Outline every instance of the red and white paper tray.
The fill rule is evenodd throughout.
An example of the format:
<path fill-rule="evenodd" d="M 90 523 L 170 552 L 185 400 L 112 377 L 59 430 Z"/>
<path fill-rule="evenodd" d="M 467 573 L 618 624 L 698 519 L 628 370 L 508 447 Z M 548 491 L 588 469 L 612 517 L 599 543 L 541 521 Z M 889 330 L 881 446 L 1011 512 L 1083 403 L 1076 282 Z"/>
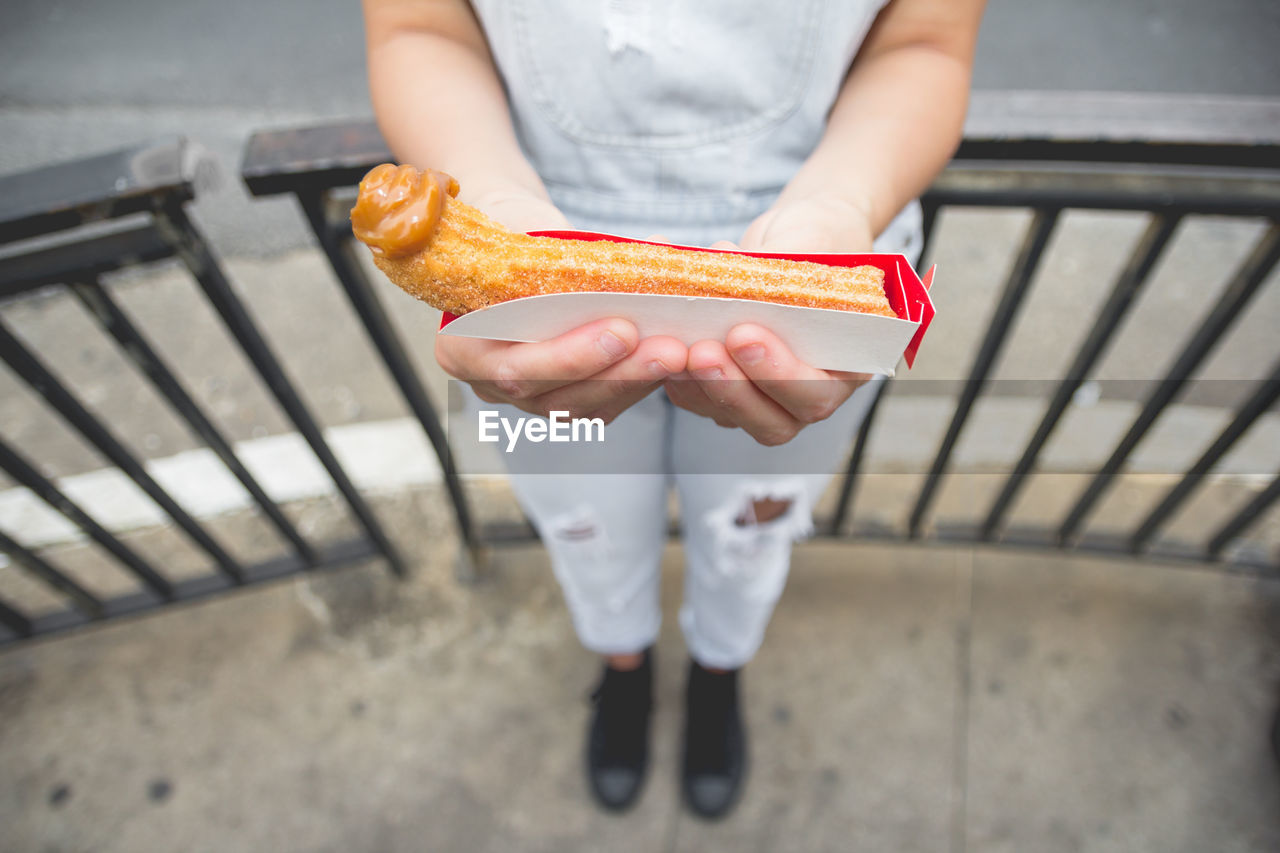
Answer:
<path fill-rule="evenodd" d="M 636 325 L 641 336 L 669 335 L 689 345 L 701 340 L 723 340 L 730 329 L 739 323 L 752 322 L 772 330 L 804 362 L 823 369 L 893 375 L 901 358 L 911 367 L 935 311 L 929 296 L 934 267 L 919 277 L 902 254 L 799 254 L 743 252 L 751 257 L 771 257 L 841 266 L 871 265 L 883 269 L 886 296 L 898 319 L 849 311 L 802 307 L 742 299 L 626 293 L 584 292 L 540 295 L 503 302 L 460 316 L 445 313 L 441 326 L 441 334 L 524 342 L 547 340 L 589 322 L 606 317 L 624 317 Z M 573 231 L 539 231 L 531 235 L 565 239 L 643 242 L 601 233 Z M 686 251 L 722 251 L 702 248 L 674 246 Z"/>

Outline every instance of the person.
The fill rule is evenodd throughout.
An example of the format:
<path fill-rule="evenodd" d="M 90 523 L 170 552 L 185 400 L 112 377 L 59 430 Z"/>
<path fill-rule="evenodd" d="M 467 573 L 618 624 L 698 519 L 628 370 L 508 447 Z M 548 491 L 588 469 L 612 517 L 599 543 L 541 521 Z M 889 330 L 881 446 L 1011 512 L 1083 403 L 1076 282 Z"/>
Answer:
<path fill-rule="evenodd" d="M 364 0 L 369 72 L 374 110 L 385 139 L 401 162 L 446 171 L 459 180 L 462 198 L 514 231 L 575 228 L 754 251 L 919 253 L 922 237 L 918 196 L 948 161 L 960 139 L 983 0 L 596 0 Z M 438 336 L 435 353 L 445 372 L 469 383 L 479 406 L 545 415 L 554 409 L 605 420 L 616 456 L 591 472 L 546 477 L 539 462 L 517 451 L 510 460 L 512 488 L 547 546 L 579 639 L 605 659 L 586 744 L 590 788 L 604 807 L 621 810 L 636 801 L 646 774 L 655 641 L 659 627 L 658 566 L 667 531 L 667 490 L 672 481 L 679 494 L 686 563 L 681 625 L 690 654 L 681 778 L 686 804 L 705 818 L 725 815 L 740 798 L 748 761 L 737 674 L 758 649 L 789 569 L 791 543 L 811 530 L 811 509 L 874 394 L 867 376 L 824 371 L 798 361 L 771 330 L 748 324 L 688 347 L 670 336 L 641 337 L 624 318 L 604 318 L 538 344 Z"/>

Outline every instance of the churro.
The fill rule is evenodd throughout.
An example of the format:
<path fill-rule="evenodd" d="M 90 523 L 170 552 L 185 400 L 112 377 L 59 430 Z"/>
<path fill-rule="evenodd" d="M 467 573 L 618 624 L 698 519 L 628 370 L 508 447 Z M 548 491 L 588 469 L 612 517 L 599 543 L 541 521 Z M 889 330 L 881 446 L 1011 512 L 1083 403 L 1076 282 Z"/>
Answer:
<path fill-rule="evenodd" d="M 733 252 L 703 251 L 648 244 L 535 237 L 506 230 L 473 207 L 457 200 L 458 183 L 441 172 L 384 164 L 371 169 L 362 182 L 351 216 L 354 234 L 371 248 L 376 265 L 400 288 L 437 308 L 459 315 L 500 302 L 535 295 L 565 292 L 604 291 L 754 299 L 793 305 L 844 310 L 896 317 L 883 292 L 883 270 L 873 266 L 841 267 L 772 258 L 755 258 Z"/>

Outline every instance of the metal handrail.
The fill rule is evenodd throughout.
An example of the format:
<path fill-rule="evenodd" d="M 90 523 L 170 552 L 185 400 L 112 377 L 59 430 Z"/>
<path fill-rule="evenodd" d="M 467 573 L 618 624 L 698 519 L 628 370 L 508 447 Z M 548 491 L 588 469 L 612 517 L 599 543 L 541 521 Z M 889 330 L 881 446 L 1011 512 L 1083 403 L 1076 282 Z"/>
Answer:
<path fill-rule="evenodd" d="M 245 566 L 158 484 L 108 425 L 95 416 L 4 323 L 0 323 L 0 358 L 76 431 L 144 491 L 216 566 L 213 574 L 177 582 L 106 529 L 53 484 L 23 452 L 0 440 L 0 469 L 82 530 L 137 581 L 139 590 L 107 600 L 99 599 L 9 535 L 0 536 L 0 547 L 20 568 L 68 601 L 66 610 L 32 616 L 0 601 L 1 642 L 53 631 L 302 571 L 345 564 L 374 555 L 382 556 L 398 574 L 406 568 L 390 538 L 337 460 L 273 351 L 234 291 L 202 232 L 187 216 L 183 205 L 194 197 L 208 163 L 199 148 L 176 138 L 0 179 L 0 296 L 65 285 L 198 438 L 207 444 L 243 486 L 289 549 L 289 556 Z M 363 536 L 335 543 L 309 543 L 251 475 L 230 444 L 133 322 L 118 308 L 101 276 L 107 271 L 176 256 L 200 286 L 255 369 L 326 470 L 363 528 Z"/>
<path fill-rule="evenodd" d="M 894 384 L 886 382 L 858 431 L 832 517 L 821 521 L 825 536 L 938 544 L 979 543 L 1113 555 L 1142 556 L 1275 575 L 1280 569 L 1272 559 L 1234 552 L 1229 546 L 1280 497 L 1280 474 L 1246 502 L 1202 544 L 1151 548 L 1159 533 L 1224 455 L 1280 399 L 1280 361 L 1238 407 L 1224 429 L 1135 528 L 1120 537 L 1079 536 L 1083 525 L 1137 446 L 1266 283 L 1280 252 L 1280 101 L 978 92 L 973 101 L 966 139 L 955 160 L 924 197 L 928 237 L 942 208 L 957 205 L 1029 209 L 1033 214 L 923 484 L 901 526 L 888 527 L 855 517 L 856 492 L 870 438 Z M 379 554 L 395 572 L 405 568 L 395 545 L 335 457 L 311 414 L 184 205 L 200 192 L 210 161 L 184 140 L 165 141 L 0 179 L 0 297 L 65 285 L 197 435 L 240 481 L 291 552 L 286 558 L 243 566 L 150 477 L 106 424 L 100 422 L 19 338 L 0 323 L 0 358 L 74 428 L 147 492 L 218 568 L 208 576 L 175 582 L 108 531 L 58 489 L 21 450 L 0 441 L 0 467 L 82 530 L 138 580 L 138 592 L 103 601 L 11 536 L 0 533 L 0 550 L 67 602 L 66 610 L 34 617 L 0 599 L 0 641 L 70 627 L 283 575 Z M 978 523 L 955 528 L 930 523 L 932 505 L 974 407 L 983 395 L 1063 211 L 1080 208 L 1147 212 L 1150 218 L 1064 375 L 1053 384 L 1042 419 Z M 1186 217 L 1199 214 L 1266 219 L 1270 224 L 1186 342 L 1167 375 L 1154 384 L 1124 436 L 1061 523 L 1044 529 L 1010 526 L 1009 511 L 1080 386 L 1089 379 Z M 304 538 L 258 484 L 183 384 L 112 298 L 101 277 L 113 270 L 173 257 L 182 261 L 269 389 L 329 474 L 363 531 L 357 539 L 323 546 Z M 392 158 L 375 126 L 366 121 L 254 134 L 246 146 L 241 176 L 254 195 L 294 194 L 359 319 L 439 458 L 467 568 L 477 569 L 487 545 L 531 540 L 530 526 L 475 521 L 436 409 L 355 254 L 349 227 L 333 202 L 371 166 Z"/>
<path fill-rule="evenodd" d="M 999 542 L 1037 548 L 1074 548 L 1087 552 L 1142 556 L 1169 512 L 1154 514 L 1127 537 L 1078 539 L 1079 525 L 1119 471 L 1135 445 L 1170 404 L 1274 268 L 1280 212 L 1280 100 L 1071 93 L 975 93 L 964 140 L 954 161 L 924 196 L 927 246 L 939 211 L 948 205 L 1031 209 L 1033 215 L 943 439 L 903 529 L 853 524 L 853 535 L 878 539 L 948 542 Z M 1007 512 L 1073 397 L 1106 350 L 1149 275 L 1174 240 L 1179 224 L 1190 214 L 1270 219 L 1273 225 L 1235 275 L 1220 304 L 1187 343 L 1183 355 L 1145 403 L 1137 421 L 1064 523 L 1055 529 L 1006 528 Z M 980 398 L 1062 213 L 1069 209 L 1146 211 L 1152 216 L 1064 377 L 1056 384 L 1041 423 L 980 524 L 925 532 L 932 502 L 975 403 Z M 353 184 L 369 167 L 393 158 L 372 122 L 353 122 L 255 134 L 246 146 L 241 175 L 254 195 L 297 194 L 323 243 L 345 245 L 352 239 L 343 217 L 322 218 L 330 192 Z M 834 514 L 824 526 L 830 536 L 848 528 L 862 456 L 880 404 L 878 398 L 858 433 Z M 1205 547 L 1163 548 L 1159 557 L 1202 563 L 1223 559 L 1225 534 L 1236 535 L 1275 498 L 1247 504 Z M 507 523 L 484 526 L 482 542 L 527 541 L 532 529 Z M 1232 569 L 1272 573 L 1278 569 L 1270 560 L 1232 554 Z M 1179 503 L 1195 483 L 1185 481 L 1164 500 Z M 1238 426 L 1256 416 L 1242 410 L 1233 422 Z M 339 275 L 364 276 L 350 264 Z"/>

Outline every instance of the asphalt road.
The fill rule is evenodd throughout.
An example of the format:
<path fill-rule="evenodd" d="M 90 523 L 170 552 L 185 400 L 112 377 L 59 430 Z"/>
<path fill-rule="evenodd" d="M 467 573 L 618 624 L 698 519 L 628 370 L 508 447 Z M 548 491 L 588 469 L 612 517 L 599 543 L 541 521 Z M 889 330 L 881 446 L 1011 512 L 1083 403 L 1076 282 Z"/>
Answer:
<path fill-rule="evenodd" d="M 7 108 L 154 107 L 275 109 L 328 115 L 367 114 L 359 4 L 352 0 L 187 0 L 121 0 L 109 4 L 87 0 L 7 0 L 0 17 L 0 105 Z M 1280 56 L 1274 48 L 1280 29 L 1280 5 L 1270 0 L 1072 0 L 990 0 L 974 75 L 978 88 L 1121 90 L 1273 95 L 1280 91 Z"/>

